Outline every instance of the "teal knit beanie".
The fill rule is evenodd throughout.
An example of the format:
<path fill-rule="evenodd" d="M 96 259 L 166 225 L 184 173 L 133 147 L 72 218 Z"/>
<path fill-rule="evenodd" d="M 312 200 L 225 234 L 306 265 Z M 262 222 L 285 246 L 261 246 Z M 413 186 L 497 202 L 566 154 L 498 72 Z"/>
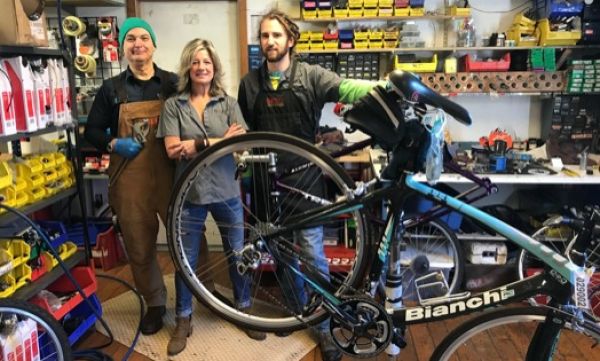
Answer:
<path fill-rule="evenodd" d="M 123 46 L 125 37 L 129 31 L 135 28 L 142 28 L 146 30 L 150 34 L 154 47 L 156 47 L 156 37 L 154 32 L 149 24 L 144 20 L 140 18 L 136 17 L 130 17 L 125 20 L 119 31 L 119 42 L 121 49 Z"/>

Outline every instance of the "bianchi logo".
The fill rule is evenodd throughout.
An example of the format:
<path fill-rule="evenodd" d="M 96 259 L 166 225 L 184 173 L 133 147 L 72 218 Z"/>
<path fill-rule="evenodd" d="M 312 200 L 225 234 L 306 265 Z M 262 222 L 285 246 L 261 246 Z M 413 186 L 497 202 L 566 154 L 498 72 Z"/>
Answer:
<path fill-rule="evenodd" d="M 435 306 L 415 307 L 407 309 L 405 319 L 407 321 L 411 321 L 429 319 L 445 316 L 451 314 L 459 313 L 468 310 L 474 310 L 509 299 L 515 295 L 515 291 L 511 289 L 506 289 L 506 286 L 499 289 L 485 292 L 474 297 L 468 299 Z"/>

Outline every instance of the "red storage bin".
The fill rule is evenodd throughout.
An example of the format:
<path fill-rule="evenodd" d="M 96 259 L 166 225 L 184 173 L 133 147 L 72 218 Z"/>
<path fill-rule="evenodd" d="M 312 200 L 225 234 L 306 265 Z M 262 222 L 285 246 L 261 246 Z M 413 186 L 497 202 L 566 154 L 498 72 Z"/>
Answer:
<path fill-rule="evenodd" d="M 76 290 L 76 288 L 71 282 L 67 276 L 63 275 L 47 288 L 47 290 L 58 295 L 62 295 L 74 293 L 74 295 L 65 302 L 62 305 L 59 309 L 52 311 L 46 299 L 36 296 L 35 296 L 29 301 L 45 309 L 53 315 L 58 320 L 62 319 L 65 315 L 71 311 L 82 302 L 82 298 Z M 93 269 L 89 267 L 81 266 L 72 269 L 71 273 L 82 289 L 87 298 L 88 297 L 97 291 L 97 281 Z"/>
<path fill-rule="evenodd" d="M 506 53 L 502 58 L 496 61 L 481 61 L 473 60 L 470 54 L 464 55 L 462 63 L 462 71 L 469 72 L 475 72 L 498 71 L 508 71 L 510 64 L 510 53 Z"/>

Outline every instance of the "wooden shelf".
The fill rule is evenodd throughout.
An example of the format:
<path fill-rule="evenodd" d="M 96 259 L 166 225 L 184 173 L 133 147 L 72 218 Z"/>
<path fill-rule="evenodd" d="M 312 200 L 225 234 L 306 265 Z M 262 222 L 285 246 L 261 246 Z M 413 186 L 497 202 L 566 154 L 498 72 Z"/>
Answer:
<path fill-rule="evenodd" d="M 310 23 L 344 22 L 359 21 L 393 21 L 412 20 L 416 21 L 435 20 L 446 20 L 463 19 L 471 16 L 449 15 L 426 15 L 424 16 L 371 16 L 351 17 L 347 17 L 315 18 L 303 18 L 295 19 L 295 21 L 300 21 Z"/>
<path fill-rule="evenodd" d="M 85 7 L 122 7 L 126 5 L 126 0 L 64 0 L 60 3 L 64 6 Z M 56 0 L 46 0 L 46 7 L 51 7 L 56 6 L 57 2 Z"/>
<path fill-rule="evenodd" d="M 576 45 L 574 46 L 537 46 L 515 47 L 446 47 L 402 48 L 387 48 L 365 49 L 341 49 L 297 50 L 297 52 L 301 54 L 340 53 L 394 53 L 417 52 L 450 52 L 473 51 L 515 51 L 520 50 L 543 49 L 549 48 L 554 49 L 600 49 L 600 45 Z"/>

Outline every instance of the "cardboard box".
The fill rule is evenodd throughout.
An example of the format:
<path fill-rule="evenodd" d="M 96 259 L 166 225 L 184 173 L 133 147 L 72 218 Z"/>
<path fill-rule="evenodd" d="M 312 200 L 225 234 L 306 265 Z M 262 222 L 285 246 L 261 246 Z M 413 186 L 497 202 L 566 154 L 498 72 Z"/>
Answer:
<path fill-rule="evenodd" d="M 23 45 L 43 47 L 48 47 L 47 26 L 46 15 L 44 14 L 36 21 L 29 20 L 24 11 L 20 0 L 0 0 L 0 6 L 4 14 L 3 19 L 0 23 L 0 45 Z"/>

